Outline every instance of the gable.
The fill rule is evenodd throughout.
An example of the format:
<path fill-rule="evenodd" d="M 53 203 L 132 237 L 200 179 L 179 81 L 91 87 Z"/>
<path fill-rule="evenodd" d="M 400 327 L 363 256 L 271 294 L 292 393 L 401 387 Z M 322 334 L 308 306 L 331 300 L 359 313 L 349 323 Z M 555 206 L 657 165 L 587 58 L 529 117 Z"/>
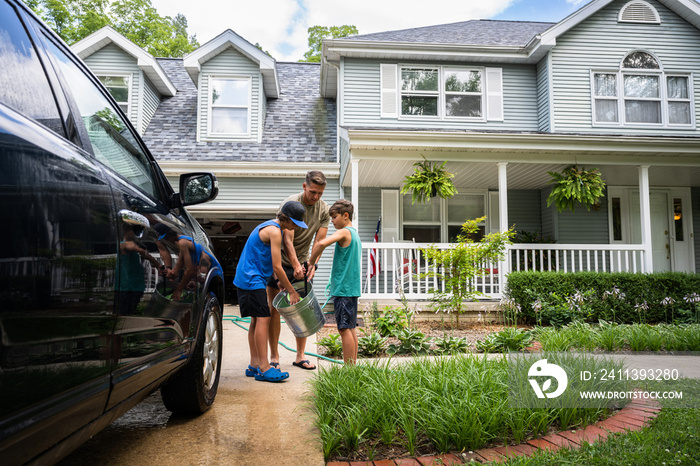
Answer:
<path fill-rule="evenodd" d="M 643 51 L 651 54 L 659 60 L 663 73 L 677 73 L 691 76 L 691 90 L 696 97 L 700 91 L 700 49 L 696 44 L 700 43 L 700 31 L 658 0 L 646 0 L 658 12 L 660 22 L 633 22 L 619 21 L 620 11 L 629 1 L 615 0 L 556 39 L 557 43 L 550 53 L 551 69 L 551 83 L 554 111 L 552 118 L 557 131 L 577 131 L 586 130 L 598 132 L 619 132 L 620 129 L 593 127 L 593 120 L 591 98 L 591 73 L 598 71 L 613 71 L 620 70 L 622 59 L 633 51 Z M 696 134 L 693 128 L 667 130 L 659 127 L 649 128 L 634 128 L 635 133 L 659 134 L 662 130 L 674 135 Z"/>

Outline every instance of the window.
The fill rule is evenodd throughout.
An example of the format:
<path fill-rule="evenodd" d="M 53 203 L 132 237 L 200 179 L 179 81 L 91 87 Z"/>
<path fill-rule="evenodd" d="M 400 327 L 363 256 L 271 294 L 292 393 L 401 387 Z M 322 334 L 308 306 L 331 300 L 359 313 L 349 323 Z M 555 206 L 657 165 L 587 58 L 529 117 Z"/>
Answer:
<path fill-rule="evenodd" d="M 438 78 L 439 73 L 437 68 L 433 69 L 411 69 L 401 69 L 401 114 L 404 115 L 438 116 L 439 95 Z"/>
<path fill-rule="evenodd" d="M 411 204 L 411 195 L 402 195 L 403 211 L 403 239 L 422 243 L 445 242 L 454 242 L 461 232 L 462 226 L 465 221 L 485 216 L 486 208 L 486 198 L 485 193 L 478 193 L 469 194 L 458 194 L 448 199 L 434 198 L 429 202 L 422 204 Z M 478 241 L 483 237 L 485 229 L 485 223 L 480 223 L 480 233 L 473 240 Z"/>
<path fill-rule="evenodd" d="M 444 118 L 475 118 L 482 119 L 484 114 L 483 104 L 484 102 L 483 73 L 481 69 L 435 67 L 428 68 L 402 67 L 400 73 L 401 105 L 401 116 L 428 116 Z"/>
<path fill-rule="evenodd" d="M 647 52 L 636 51 L 626 56 L 622 62 L 620 72 L 593 72 L 592 77 L 594 123 L 599 125 L 662 126 L 672 127 L 677 126 L 688 127 L 694 124 L 692 112 L 692 99 L 689 75 L 680 75 L 664 73 L 657 59 Z"/>
<path fill-rule="evenodd" d="M 106 166 L 150 195 L 156 196 L 157 190 L 152 174 L 151 163 L 141 149 L 129 126 L 115 111 L 107 97 L 101 92 L 100 88 L 91 81 L 84 71 L 51 41 L 47 40 L 47 44 L 51 50 L 78 106 L 89 136 L 96 159 Z"/>
<path fill-rule="evenodd" d="M 210 81 L 210 135 L 246 135 L 250 134 L 251 78 L 216 78 L 212 77 Z"/>
<path fill-rule="evenodd" d="M 445 76 L 445 115 L 449 117 L 474 117 L 479 118 L 483 115 L 482 108 L 482 75 L 480 71 L 476 70 L 462 70 L 446 69 L 444 74 Z"/>
<path fill-rule="evenodd" d="M 98 76 L 99 79 L 107 89 L 123 111 L 128 116 L 129 114 L 130 80 L 128 76 Z"/>
<path fill-rule="evenodd" d="M 0 9 L 0 38 L 0 99 L 1 103 L 37 121 L 57 133 L 65 137 L 65 133 L 54 97 L 41 64 L 30 40 L 12 7 L 7 2 L 0 2 Z"/>

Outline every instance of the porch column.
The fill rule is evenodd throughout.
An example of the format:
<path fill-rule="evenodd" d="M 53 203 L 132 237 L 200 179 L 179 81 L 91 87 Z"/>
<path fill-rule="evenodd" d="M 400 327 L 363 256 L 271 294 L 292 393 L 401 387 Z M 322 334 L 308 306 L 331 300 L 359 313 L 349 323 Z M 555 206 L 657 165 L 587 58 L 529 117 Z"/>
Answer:
<path fill-rule="evenodd" d="M 507 183 L 507 162 L 498 162 L 498 177 L 499 199 L 499 228 L 500 232 L 504 232 L 508 230 L 508 206 Z M 500 291 L 503 294 L 503 287 L 505 283 L 505 277 L 506 273 L 510 272 L 509 265 L 510 252 L 508 248 L 505 249 L 505 259 L 498 264 L 498 280 Z"/>
<path fill-rule="evenodd" d="M 507 186 L 507 162 L 498 162 L 498 169 L 499 193 L 499 230 L 503 232 L 508 230 L 508 209 Z"/>
<path fill-rule="evenodd" d="M 649 165 L 638 166 L 639 175 L 640 209 L 641 231 L 641 238 L 644 251 L 644 272 L 649 273 L 653 272 L 653 260 L 652 241 L 651 222 L 650 199 L 649 174 Z"/>
<path fill-rule="evenodd" d="M 352 157 L 351 162 L 352 171 L 351 176 L 351 201 L 354 207 L 354 218 L 352 219 L 353 225 L 358 232 L 359 230 L 359 215 L 358 211 L 359 201 L 359 160 Z"/>

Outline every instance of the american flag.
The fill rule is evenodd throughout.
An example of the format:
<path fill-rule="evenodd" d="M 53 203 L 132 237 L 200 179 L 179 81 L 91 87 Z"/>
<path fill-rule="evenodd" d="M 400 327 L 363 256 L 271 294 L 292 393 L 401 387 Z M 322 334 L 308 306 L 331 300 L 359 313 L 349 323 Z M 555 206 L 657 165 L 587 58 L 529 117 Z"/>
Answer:
<path fill-rule="evenodd" d="M 368 270 L 368 274 L 369 278 L 371 278 L 380 272 L 380 264 L 376 249 L 371 249 L 369 258 L 370 262 L 370 266 Z M 378 219 L 377 227 L 374 238 L 374 243 L 379 243 L 379 233 L 381 218 Z"/>

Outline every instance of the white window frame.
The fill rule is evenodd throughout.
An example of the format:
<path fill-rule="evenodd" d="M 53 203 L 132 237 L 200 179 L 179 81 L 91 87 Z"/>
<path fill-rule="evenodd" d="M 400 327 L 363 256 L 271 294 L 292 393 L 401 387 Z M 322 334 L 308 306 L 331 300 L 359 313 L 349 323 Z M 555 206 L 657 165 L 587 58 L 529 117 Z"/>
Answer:
<path fill-rule="evenodd" d="M 400 119 L 441 119 L 444 112 L 442 109 L 442 100 L 441 96 L 443 87 L 441 83 L 442 77 L 442 67 L 438 66 L 400 65 L 398 72 L 398 91 L 399 95 L 398 104 L 398 113 Z M 402 75 L 404 70 L 433 70 L 437 71 L 438 75 L 437 81 L 438 87 L 436 91 L 422 91 L 418 90 L 410 91 L 404 91 L 402 88 Z M 414 115 L 402 113 L 403 107 L 402 103 L 404 96 L 412 96 L 437 97 L 437 115 Z"/>
<path fill-rule="evenodd" d="M 411 65 L 401 64 L 398 68 L 398 118 L 401 120 L 439 120 L 483 122 L 487 120 L 486 116 L 487 112 L 487 102 L 486 73 L 484 67 L 448 66 L 421 65 L 409 64 Z M 438 73 L 438 87 L 437 91 L 413 91 L 407 92 L 402 89 L 402 72 L 405 70 L 436 70 Z M 481 99 L 481 116 L 477 117 L 457 116 L 447 116 L 446 107 L 446 98 L 447 94 L 454 95 L 479 95 Z M 446 92 L 445 87 L 445 83 L 446 73 L 451 71 L 468 72 L 475 71 L 479 72 L 481 83 L 481 91 L 478 93 L 470 92 L 466 93 L 462 92 Z M 411 115 L 402 113 L 402 105 L 403 97 L 407 95 L 414 95 L 437 96 L 437 115 Z"/>
<path fill-rule="evenodd" d="M 439 213 L 440 217 L 439 221 L 410 221 L 406 222 L 404 218 L 404 207 L 403 198 L 399 197 L 400 215 L 400 220 L 399 229 L 401 240 L 412 240 L 412 238 L 404 238 L 404 226 L 439 226 L 440 230 L 440 243 L 447 243 L 449 238 L 449 227 L 452 226 L 462 225 L 467 219 L 463 219 L 460 223 L 456 222 L 450 222 L 448 218 L 448 203 L 449 199 L 443 199 L 439 197 L 432 198 L 430 202 L 440 202 Z M 460 189 L 458 195 L 483 196 L 484 213 L 479 216 L 488 216 L 488 190 L 472 190 Z M 487 222 L 482 222 L 477 225 L 483 226 L 486 234 L 488 233 L 488 229 Z M 410 194 L 398 196 L 406 196 L 410 198 Z"/>
<path fill-rule="evenodd" d="M 132 82 L 133 76 L 129 73 L 105 73 L 101 74 L 97 74 L 98 79 L 102 82 L 100 78 L 125 78 L 127 90 L 128 94 L 126 102 L 118 101 L 116 99 L 109 91 L 109 89 L 107 89 L 117 103 L 119 107 L 123 110 L 126 116 L 131 120 L 131 110 L 132 88 Z M 126 110 L 121 106 L 126 105 Z M 106 88 L 108 87 L 102 83 Z"/>
<path fill-rule="evenodd" d="M 252 124 L 252 76 L 228 75 L 211 75 L 208 77 L 207 110 L 208 114 L 207 133 L 209 137 L 250 137 Z M 247 125 L 246 132 L 242 133 L 231 133 L 213 132 L 213 108 L 243 108 L 247 109 Z M 246 105 L 231 105 L 213 104 L 213 84 L 215 80 L 247 81 L 248 87 L 248 95 Z"/>
<path fill-rule="evenodd" d="M 694 107 L 693 72 L 668 72 L 664 70 L 658 57 L 648 51 L 638 50 L 652 56 L 659 64 L 659 69 L 636 69 L 622 68 L 622 62 L 619 69 L 590 69 L 590 87 L 592 122 L 593 127 L 655 128 L 674 129 L 695 129 L 696 124 Z M 626 122 L 625 102 L 629 100 L 659 101 L 661 121 L 658 123 Z M 628 97 L 624 96 L 624 80 L 626 76 L 656 76 L 659 80 L 659 98 Z M 617 96 L 613 98 L 608 96 L 595 96 L 595 77 L 602 74 L 616 75 Z M 596 100 L 617 100 L 618 122 L 597 121 Z M 683 77 L 687 79 L 688 99 L 668 99 L 667 81 L 668 77 Z M 690 106 L 690 123 L 669 123 L 669 104 L 673 102 L 688 102 Z M 624 59 L 635 51 L 625 54 Z"/>

